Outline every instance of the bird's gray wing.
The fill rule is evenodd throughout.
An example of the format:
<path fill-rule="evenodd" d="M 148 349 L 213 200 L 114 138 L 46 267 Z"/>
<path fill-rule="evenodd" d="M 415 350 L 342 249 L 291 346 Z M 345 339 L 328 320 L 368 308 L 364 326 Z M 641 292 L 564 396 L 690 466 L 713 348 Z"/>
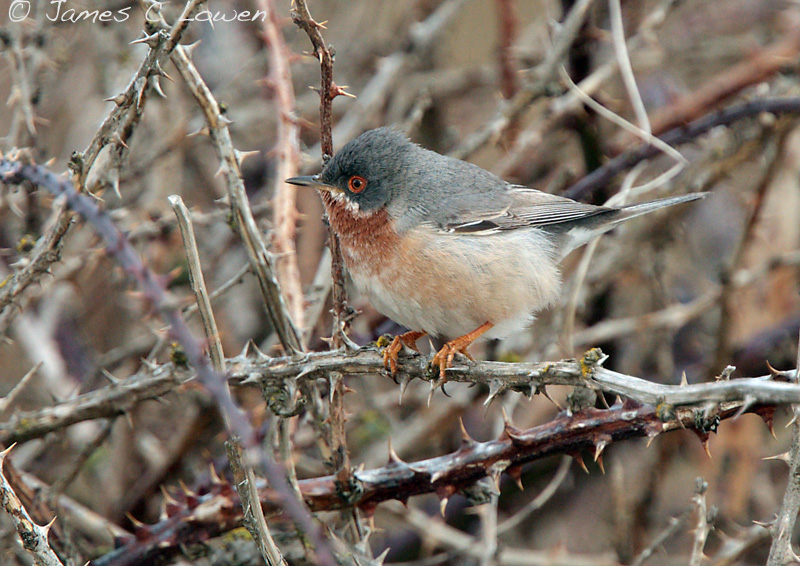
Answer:
<path fill-rule="evenodd" d="M 561 197 L 522 187 L 511 187 L 502 195 L 495 194 L 468 202 L 448 203 L 443 207 L 447 212 L 440 228 L 451 233 L 489 234 L 509 230 L 534 227 L 557 229 L 562 225 L 602 214 L 612 212 L 616 209 L 580 203 L 567 198 Z"/>

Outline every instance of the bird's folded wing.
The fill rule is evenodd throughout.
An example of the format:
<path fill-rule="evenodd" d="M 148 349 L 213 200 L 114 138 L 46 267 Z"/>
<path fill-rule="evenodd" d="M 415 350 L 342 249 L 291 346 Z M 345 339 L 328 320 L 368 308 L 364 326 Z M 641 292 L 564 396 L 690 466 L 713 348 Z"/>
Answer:
<path fill-rule="evenodd" d="M 439 228 L 451 233 L 491 234 L 501 231 L 523 228 L 553 226 L 594 216 L 614 209 L 581 203 L 565 198 L 526 188 L 515 188 L 502 195 L 487 195 L 487 199 L 480 198 L 481 202 L 471 202 L 468 210 L 463 204 L 460 208 L 449 207 L 447 219 Z"/>

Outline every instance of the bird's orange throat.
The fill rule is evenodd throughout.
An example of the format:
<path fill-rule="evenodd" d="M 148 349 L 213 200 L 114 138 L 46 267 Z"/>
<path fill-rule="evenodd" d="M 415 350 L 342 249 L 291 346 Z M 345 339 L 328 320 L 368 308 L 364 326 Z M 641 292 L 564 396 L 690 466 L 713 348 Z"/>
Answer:
<path fill-rule="evenodd" d="M 358 271 L 364 274 L 375 274 L 391 260 L 391 250 L 397 247 L 399 240 L 393 221 L 384 208 L 370 213 L 361 211 L 343 196 L 337 196 L 328 191 L 321 191 L 321 197 L 327 213 L 330 226 L 339 238 L 344 260 L 351 272 Z"/>

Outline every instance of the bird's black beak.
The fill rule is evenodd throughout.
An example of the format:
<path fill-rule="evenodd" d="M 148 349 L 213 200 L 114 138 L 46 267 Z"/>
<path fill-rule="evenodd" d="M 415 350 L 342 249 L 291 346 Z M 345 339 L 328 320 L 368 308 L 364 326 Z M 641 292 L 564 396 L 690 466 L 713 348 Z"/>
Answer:
<path fill-rule="evenodd" d="M 322 183 L 319 179 L 319 175 L 313 175 L 311 176 L 299 176 L 290 178 L 285 180 L 286 183 L 298 186 L 311 187 L 320 190 L 335 192 L 342 192 L 338 187 L 332 186 Z"/>

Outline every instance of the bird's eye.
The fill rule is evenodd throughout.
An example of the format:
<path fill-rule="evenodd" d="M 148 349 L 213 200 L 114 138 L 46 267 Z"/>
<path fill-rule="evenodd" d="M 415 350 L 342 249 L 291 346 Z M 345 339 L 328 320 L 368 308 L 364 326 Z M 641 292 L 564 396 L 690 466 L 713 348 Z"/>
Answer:
<path fill-rule="evenodd" d="M 355 175 L 350 178 L 348 182 L 348 186 L 351 192 L 356 193 L 360 193 L 367 187 L 367 181 L 363 176 Z"/>

